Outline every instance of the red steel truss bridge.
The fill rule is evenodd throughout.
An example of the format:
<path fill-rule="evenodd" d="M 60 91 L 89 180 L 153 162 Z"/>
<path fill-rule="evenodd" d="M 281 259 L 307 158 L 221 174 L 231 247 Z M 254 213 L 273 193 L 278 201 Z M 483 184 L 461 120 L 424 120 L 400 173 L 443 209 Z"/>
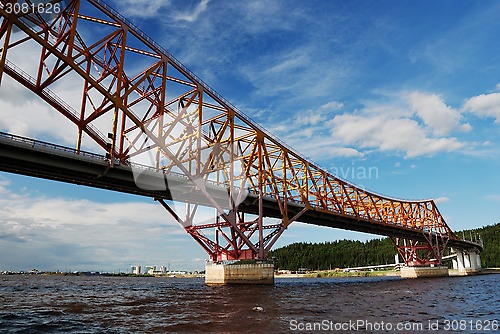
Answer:
<path fill-rule="evenodd" d="M 482 250 L 481 245 L 458 238 L 446 223 L 433 200 L 413 201 L 394 199 L 364 190 L 337 177 L 293 149 L 260 126 L 224 98 L 132 23 L 100 0 L 32 1 L 0 0 L 0 79 L 9 76 L 48 104 L 54 112 L 67 120 L 68 127 L 74 130 L 76 147 L 72 148 L 4 133 L 0 133 L 0 170 L 4 171 L 152 197 L 167 210 L 204 249 L 213 261 L 243 259 L 266 260 L 269 250 L 293 221 L 388 236 L 392 238 L 406 264 L 412 266 L 440 264 L 446 246 L 464 250 Z M 199 218 L 202 206 L 214 208 L 216 213 L 211 221 Z M 170 201 L 185 203 L 185 212 L 176 212 Z"/>

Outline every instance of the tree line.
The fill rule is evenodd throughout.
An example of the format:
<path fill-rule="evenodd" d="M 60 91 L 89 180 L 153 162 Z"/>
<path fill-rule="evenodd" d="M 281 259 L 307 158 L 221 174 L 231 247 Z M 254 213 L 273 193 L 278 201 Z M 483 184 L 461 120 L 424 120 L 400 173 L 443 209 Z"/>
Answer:
<path fill-rule="evenodd" d="M 273 258 L 275 263 L 275 268 L 279 270 L 290 270 L 295 271 L 300 269 L 317 270 L 327 270 L 331 269 L 364 266 L 388 264 L 394 263 L 397 251 L 392 241 L 388 238 L 380 238 L 363 242 L 350 240 L 340 240 L 331 242 L 315 243 L 307 243 L 303 242 L 295 243 L 273 250 L 269 252 L 269 258 Z M 457 232 L 457 235 L 462 238 L 477 240 L 480 236 L 484 244 L 484 249 L 481 255 L 482 267 L 487 268 L 500 267 L 500 223 L 476 229 Z"/>

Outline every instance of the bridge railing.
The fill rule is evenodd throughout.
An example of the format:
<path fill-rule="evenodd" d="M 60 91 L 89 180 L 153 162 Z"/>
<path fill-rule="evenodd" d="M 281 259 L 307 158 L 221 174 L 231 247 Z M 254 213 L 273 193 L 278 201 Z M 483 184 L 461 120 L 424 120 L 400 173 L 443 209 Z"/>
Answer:
<path fill-rule="evenodd" d="M 27 144 L 34 148 L 42 148 L 54 150 L 61 152 L 70 153 L 76 155 L 82 156 L 93 159 L 102 161 L 107 160 L 105 156 L 90 152 L 79 150 L 81 151 L 64 146 L 55 144 L 33 139 L 28 138 L 4 132 L 0 132 L 0 138 L 8 139 L 12 141 Z"/>
<path fill-rule="evenodd" d="M 24 137 L 4 132 L 0 132 L 0 138 L 7 139 L 11 141 L 26 144 L 33 148 L 41 148 L 53 150 L 61 152 L 73 154 L 76 156 L 82 156 L 96 160 L 109 162 L 111 160 L 105 156 L 82 150 L 78 151 L 72 148 L 43 141 Z M 132 162 L 128 162 L 126 166 L 152 172 L 175 176 L 189 181 L 189 178 L 184 174 L 173 171 L 167 171 L 163 169 L 159 170 L 150 166 Z M 204 180 L 204 182 L 217 186 L 221 186 L 223 183 L 210 180 Z"/>

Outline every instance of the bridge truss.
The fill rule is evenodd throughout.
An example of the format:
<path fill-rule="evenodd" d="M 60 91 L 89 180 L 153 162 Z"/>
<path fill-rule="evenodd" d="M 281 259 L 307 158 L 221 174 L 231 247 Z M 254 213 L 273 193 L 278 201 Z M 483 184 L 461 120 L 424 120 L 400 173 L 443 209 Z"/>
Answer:
<path fill-rule="evenodd" d="M 110 169 L 120 165 L 142 164 L 166 174 L 182 175 L 195 193 L 205 200 L 187 203 L 185 212 L 179 213 L 166 200 L 158 199 L 160 203 L 206 251 L 212 260 L 241 259 L 267 259 L 267 253 L 290 224 L 313 212 L 320 218 L 326 216 L 357 222 L 367 222 L 374 226 L 396 228 L 422 236 L 418 241 L 402 239 L 397 234 L 391 235 L 406 263 L 421 265 L 440 262 L 444 248 L 450 239 L 458 239 L 445 222 L 434 201 L 408 201 L 393 199 L 363 190 L 338 178 L 294 150 L 264 129 L 230 103 L 133 24 L 100 0 L 82 0 L 52 1 L 17 12 L 12 10 L 14 5 L 30 1 L 1 0 L 0 15 L 0 77 L 7 75 L 37 95 L 74 126 L 76 152 L 85 149 L 107 154 Z M 215 219 L 209 222 L 197 218 L 201 201 L 216 209 Z M 226 197 L 222 198 L 210 190 L 213 185 L 226 189 Z M 40 14 L 49 5 L 60 10 L 50 16 Z M 275 221 L 267 220 L 269 203 L 273 204 Z M 246 213 L 242 203 L 252 202 L 256 210 Z M 73 89 L 72 98 L 61 98 L 68 86 Z M 172 200 L 176 200 L 175 190 L 165 185 L 157 184 L 172 193 Z M 140 172 L 136 172 L 137 187 L 152 187 L 140 183 Z"/>

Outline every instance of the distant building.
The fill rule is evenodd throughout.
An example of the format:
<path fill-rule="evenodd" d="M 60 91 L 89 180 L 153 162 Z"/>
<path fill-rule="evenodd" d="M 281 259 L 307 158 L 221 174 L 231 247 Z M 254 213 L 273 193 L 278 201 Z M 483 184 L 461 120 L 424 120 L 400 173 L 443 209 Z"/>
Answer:
<path fill-rule="evenodd" d="M 154 275 L 186 275 L 190 273 L 187 271 L 169 271 L 167 266 L 163 266 L 163 265 L 158 267 L 156 266 L 145 266 L 144 268 L 144 272 L 141 271 L 141 267 L 140 265 L 136 265 L 131 267 L 132 269 L 132 273 L 137 275 L 141 274 Z"/>
<path fill-rule="evenodd" d="M 189 274 L 188 271 L 169 271 L 168 274 L 175 275 L 184 275 Z"/>

